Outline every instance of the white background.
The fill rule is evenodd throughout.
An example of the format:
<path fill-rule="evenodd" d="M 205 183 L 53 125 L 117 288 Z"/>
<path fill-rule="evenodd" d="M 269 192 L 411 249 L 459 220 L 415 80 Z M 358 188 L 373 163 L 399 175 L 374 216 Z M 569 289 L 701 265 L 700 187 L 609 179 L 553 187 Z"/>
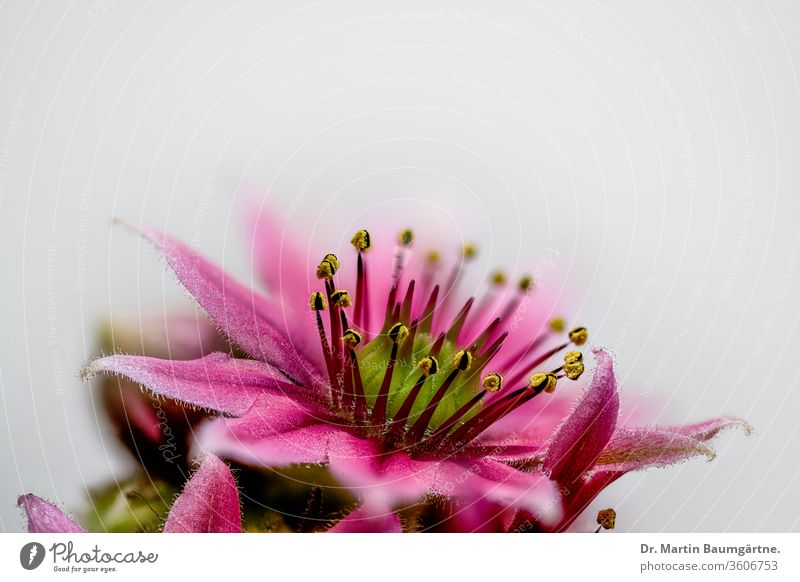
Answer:
<path fill-rule="evenodd" d="M 798 519 L 798 332 L 800 232 L 800 87 L 797 74 L 800 12 L 795 2 L 534 3 L 417 2 L 415 8 L 372 2 L 191 3 L 102 1 L 61 3 L 5 2 L 0 9 L 0 223 L 2 274 L 0 310 L 0 435 L 0 530 L 19 531 L 23 522 L 13 502 L 21 492 L 35 492 L 76 510 L 84 503 L 84 488 L 125 472 L 125 462 L 97 419 L 77 370 L 93 352 L 96 326 L 110 314 L 144 315 L 191 306 L 142 243 L 109 223 L 112 216 L 164 228 L 186 239 L 245 279 L 251 275 L 241 227 L 241 201 L 252 195 L 291 215 L 290 228 L 338 243 L 371 215 L 397 216 L 397 227 L 436 222 L 481 243 L 480 270 L 496 265 L 522 271 L 552 248 L 560 260 L 541 277 L 576 319 L 590 327 L 593 341 L 615 351 L 625 407 L 657 423 L 683 422 L 725 413 L 743 416 L 756 428 L 753 437 L 730 433 L 717 438 L 718 459 L 628 476 L 603 493 L 597 504 L 614 503 L 622 531 L 798 531 Z"/>

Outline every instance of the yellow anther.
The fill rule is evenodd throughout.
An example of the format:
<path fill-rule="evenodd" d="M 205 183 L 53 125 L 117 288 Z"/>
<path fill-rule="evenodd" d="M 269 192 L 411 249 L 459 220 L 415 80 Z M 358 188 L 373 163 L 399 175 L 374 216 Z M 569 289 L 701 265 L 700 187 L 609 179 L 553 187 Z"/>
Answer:
<path fill-rule="evenodd" d="M 552 393 L 556 390 L 557 378 L 553 373 L 538 373 L 530 377 L 530 386 L 534 391 Z"/>
<path fill-rule="evenodd" d="M 615 528 L 616 513 L 614 509 L 609 508 L 598 511 L 597 520 L 598 525 L 607 530 Z"/>
<path fill-rule="evenodd" d="M 353 348 L 361 343 L 362 339 L 362 335 L 353 329 L 349 328 L 343 334 L 342 340 L 348 347 Z"/>
<path fill-rule="evenodd" d="M 518 285 L 521 292 L 525 293 L 529 292 L 533 289 L 534 283 L 534 279 L 530 276 L 527 275 L 522 277 L 519 281 Z"/>
<path fill-rule="evenodd" d="M 477 254 L 477 248 L 475 244 L 470 242 L 464 244 L 462 249 L 463 259 L 468 260 L 474 258 Z"/>
<path fill-rule="evenodd" d="M 318 279 L 325 279 L 330 280 L 333 276 L 335 274 L 336 270 L 334 266 L 330 261 L 323 259 L 318 266 L 316 270 L 316 275 Z"/>
<path fill-rule="evenodd" d="M 334 275 L 340 268 L 340 262 L 335 254 L 330 253 L 325 255 L 322 261 L 327 261 L 332 265 Z"/>
<path fill-rule="evenodd" d="M 471 352 L 467 350 L 462 350 L 457 352 L 454 358 L 454 367 L 460 371 L 465 371 L 469 370 L 472 364 L 472 360 L 473 358 Z"/>
<path fill-rule="evenodd" d="M 388 334 L 393 343 L 398 344 L 402 344 L 408 336 L 409 332 L 408 328 L 404 324 L 400 323 L 395 323 L 389 330 Z"/>
<path fill-rule="evenodd" d="M 310 297 L 309 303 L 311 310 L 316 311 L 320 311 L 325 310 L 326 304 L 324 296 L 319 292 L 313 292 Z"/>
<path fill-rule="evenodd" d="M 416 367 L 426 376 L 430 376 L 436 374 L 438 371 L 438 362 L 435 357 L 431 356 L 427 356 L 429 357 L 422 358 Z"/>
<path fill-rule="evenodd" d="M 342 290 L 337 290 L 332 293 L 330 298 L 333 305 L 341 307 L 350 307 L 352 303 L 351 302 L 351 298 L 349 292 Z"/>
<path fill-rule="evenodd" d="M 483 388 L 490 392 L 496 392 L 502 388 L 503 381 L 503 377 L 498 373 L 492 373 L 483 378 L 482 383 Z"/>
<path fill-rule="evenodd" d="M 500 270 L 496 270 L 492 275 L 492 283 L 499 286 L 504 285 L 507 281 L 506 273 Z"/>
<path fill-rule="evenodd" d="M 564 355 L 564 359 L 565 363 L 582 362 L 583 358 L 583 354 L 579 351 L 569 351 Z"/>
<path fill-rule="evenodd" d="M 566 322 L 564 318 L 559 316 L 560 317 L 555 317 L 549 321 L 548 325 L 551 331 L 558 333 L 562 333 L 566 327 Z"/>
<path fill-rule="evenodd" d="M 399 244 L 403 246 L 407 247 L 411 245 L 413 241 L 413 231 L 409 229 L 404 229 L 399 235 Z"/>
<path fill-rule="evenodd" d="M 588 339 L 588 330 L 584 327 L 576 327 L 569 331 L 569 338 L 571 342 L 578 346 L 585 344 Z"/>
<path fill-rule="evenodd" d="M 362 229 L 357 231 L 351 240 L 351 244 L 359 251 L 364 251 L 368 250 L 371 246 L 371 239 L 369 234 L 367 230 Z"/>
<path fill-rule="evenodd" d="M 564 372 L 567 378 L 571 380 L 577 380 L 581 376 L 584 371 L 584 364 L 580 361 L 573 361 L 571 362 L 566 362 L 563 367 Z"/>
<path fill-rule="evenodd" d="M 440 253 L 436 250 L 431 250 L 426 254 L 426 259 L 429 263 L 433 264 L 437 264 L 440 260 L 441 258 Z"/>

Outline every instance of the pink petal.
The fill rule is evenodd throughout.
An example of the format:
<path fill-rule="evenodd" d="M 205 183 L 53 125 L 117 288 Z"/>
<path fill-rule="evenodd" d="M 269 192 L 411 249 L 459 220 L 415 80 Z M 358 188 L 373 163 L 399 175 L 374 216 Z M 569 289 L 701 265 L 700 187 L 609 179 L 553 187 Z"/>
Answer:
<path fill-rule="evenodd" d="M 328 531 L 332 533 L 402 533 L 402 526 L 398 517 L 392 510 L 383 505 L 368 502 L 352 512 L 342 519 Z"/>
<path fill-rule="evenodd" d="M 677 433 L 659 430 L 639 429 L 618 429 L 596 461 L 597 470 L 623 472 L 657 466 L 664 466 L 674 464 L 699 455 L 705 455 L 709 460 L 714 458 L 715 454 L 711 448 L 700 440 Z"/>
<path fill-rule="evenodd" d="M 144 386 L 157 394 L 183 402 L 233 415 L 241 415 L 250 408 L 258 396 L 267 392 L 288 393 L 302 399 L 304 395 L 303 388 L 291 383 L 281 374 L 268 364 L 254 360 L 236 359 L 222 353 L 215 353 L 197 360 L 169 360 L 140 356 L 114 355 L 93 360 L 82 372 L 85 379 L 101 372 L 119 374 Z"/>
<path fill-rule="evenodd" d="M 164 533 L 238 533 L 242 531 L 238 491 L 232 475 L 226 464 L 214 455 L 207 455 L 200 467 L 186 484 L 183 491 L 171 508 L 164 527 Z"/>
<path fill-rule="evenodd" d="M 561 426 L 552 440 L 544 460 L 543 470 L 550 474 L 551 479 L 562 482 L 569 483 L 591 467 L 610 439 L 615 429 L 619 407 L 619 401 L 611 358 L 604 350 L 594 350 L 598 364 L 590 387 L 572 413 Z"/>
<path fill-rule="evenodd" d="M 747 436 L 753 431 L 748 423 L 742 419 L 730 416 L 710 419 L 702 422 L 678 426 L 664 427 L 660 429 L 666 432 L 674 432 L 704 441 L 711 439 L 721 431 L 730 428 L 741 428 Z"/>
<path fill-rule="evenodd" d="M 25 510 L 28 520 L 28 529 L 29 533 L 85 533 L 85 530 L 81 527 L 72 519 L 54 505 L 35 495 L 31 494 L 19 496 L 17 504 Z"/>
<path fill-rule="evenodd" d="M 343 446 L 342 441 L 357 441 L 361 440 L 335 425 L 315 422 L 310 415 L 299 412 L 295 415 L 283 414 L 284 407 L 276 408 L 274 414 L 267 411 L 268 406 L 274 404 L 274 399 L 269 399 L 259 404 L 261 411 L 239 419 L 216 419 L 201 427 L 198 434 L 198 443 L 201 448 L 248 465 L 267 467 L 283 467 L 300 463 L 322 464 L 330 462 L 330 449 Z M 260 419 L 256 414 L 263 415 Z"/>
<path fill-rule="evenodd" d="M 303 249 L 294 235 L 281 221 L 276 219 L 274 212 L 264 210 L 262 204 L 253 200 L 248 202 L 245 208 L 246 214 L 245 218 L 250 228 L 250 248 L 256 272 L 276 297 L 289 297 L 299 299 L 293 305 L 304 305 L 306 297 L 311 291 L 311 278 L 316 264 L 310 264 L 314 260 L 319 261 L 323 255 L 309 259 L 310 248 Z M 314 278 L 313 283 L 318 284 Z"/>
<path fill-rule="evenodd" d="M 280 332 L 282 316 L 264 298 L 260 297 L 228 275 L 221 269 L 201 256 L 197 252 L 165 234 L 152 229 L 142 229 L 140 233 L 162 251 L 166 261 L 181 282 L 226 335 L 252 356 L 272 364 L 286 373 L 299 383 L 319 385 L 321 381 L 316 367 L 308 361 L 284 334 Z"/>

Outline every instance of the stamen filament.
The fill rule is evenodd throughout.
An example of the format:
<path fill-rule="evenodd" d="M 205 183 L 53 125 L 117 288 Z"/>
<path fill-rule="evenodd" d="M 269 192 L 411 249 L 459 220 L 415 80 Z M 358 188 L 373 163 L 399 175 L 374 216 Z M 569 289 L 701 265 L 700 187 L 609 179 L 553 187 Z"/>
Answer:
<path fill-rule="evenodd" d="M 452 370 L 445 380 L 436 392 L 430 402 L 409 430 L 407 434 L 406 441 L 410 443 L 418 443 L 422 438 L 439 404 L 457 376 L 460 370 L 457 368 Z"/>

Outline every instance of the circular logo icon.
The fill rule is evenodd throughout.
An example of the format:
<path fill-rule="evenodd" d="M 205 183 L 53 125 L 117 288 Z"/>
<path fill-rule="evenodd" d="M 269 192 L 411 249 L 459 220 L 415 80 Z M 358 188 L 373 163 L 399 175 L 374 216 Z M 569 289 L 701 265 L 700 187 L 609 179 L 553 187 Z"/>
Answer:
<path fill-rule="evenodd" d="M 23 546 L 20 552 L 20 562 L 23 568 L 27 570 L 32 570 L 41 565 L 45 557 L 45 549 L 43 545 L 37 542 L 30 542 Z"/>

